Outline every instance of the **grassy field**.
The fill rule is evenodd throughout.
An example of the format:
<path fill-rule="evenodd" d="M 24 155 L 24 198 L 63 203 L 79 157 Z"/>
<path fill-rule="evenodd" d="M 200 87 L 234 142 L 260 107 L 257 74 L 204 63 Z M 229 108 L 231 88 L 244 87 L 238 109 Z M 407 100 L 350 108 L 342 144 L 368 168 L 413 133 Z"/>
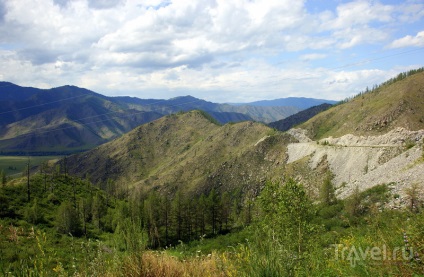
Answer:
<path fill-rule="evenodd" d="M 2 170 L 9 176 L 18 175 L 16 174 L 21 174 L 22 172 L 26 167 L 28 160 L 29 157 L 30 161 L 30 166 L 32 167 L 37 166 L 46 161 L 62 158 L 61 156 L 6 156 L 0 156 L 0 171 Z"/>

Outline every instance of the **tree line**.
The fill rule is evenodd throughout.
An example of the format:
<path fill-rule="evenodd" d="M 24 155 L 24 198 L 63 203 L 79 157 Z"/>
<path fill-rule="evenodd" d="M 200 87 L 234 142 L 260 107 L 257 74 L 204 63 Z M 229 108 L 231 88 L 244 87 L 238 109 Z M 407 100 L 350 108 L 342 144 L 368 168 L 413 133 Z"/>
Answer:
<path fill-rule="evenodd" d="M 32 224 L 54 227 L 57 232 L 65 235 L 70 234 L 79 237 L 98 238 L 101 234 L 108 233 L 116 234 L 117 238 L 125 233 L 132 232 L 127 236 L 144 235 L 143 243 L 151 248 L 160 248 L 227 233 L 236 228 L 251 224 L 253 210 L 252 202 L 245 199 L 240 191 L 228 192 L 221 193 L 214 189 L 197 195 L 177 189 L 173 193 L 154 191 L 130 197 L 128 192 L 120 190 L 116 187 L 113 181 L 109 180 L 104 184 L 95 185 L 89 182 L 89 178 L 81 179 L 68 174 L 65 166 L 56 165 L 50 166 L 44 162 L 39 168 L 39 172 L 31 177 L 27 174 L 23 175 L 21 186 L 3 186 L 0 194 L 3 202 L 0 206 L 0 217 L 21 218 Z M 132 243 L 130 238 L 124 242 L 116 242 L 125 250 Z"/>

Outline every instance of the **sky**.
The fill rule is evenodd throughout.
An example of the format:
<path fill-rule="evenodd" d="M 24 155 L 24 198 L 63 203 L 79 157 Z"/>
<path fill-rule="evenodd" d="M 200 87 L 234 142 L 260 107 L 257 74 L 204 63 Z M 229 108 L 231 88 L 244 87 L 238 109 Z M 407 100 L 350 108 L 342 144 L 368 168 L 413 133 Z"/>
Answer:
<path fill-rule="evenodd" d="M 83 87 L 108 96 L 133 96 L 141 98 L 169 98 L 188 95 L 215 102 L 242 102 L 289 97 L 307 97 L 340 100 L 380 83 L 402 72 L 424 66 L 424 0 L 343 1 L 339 0 L 174 0 L 0 0 L 0 80 L 24 86 L 47 88 L 69 85 Z"/>

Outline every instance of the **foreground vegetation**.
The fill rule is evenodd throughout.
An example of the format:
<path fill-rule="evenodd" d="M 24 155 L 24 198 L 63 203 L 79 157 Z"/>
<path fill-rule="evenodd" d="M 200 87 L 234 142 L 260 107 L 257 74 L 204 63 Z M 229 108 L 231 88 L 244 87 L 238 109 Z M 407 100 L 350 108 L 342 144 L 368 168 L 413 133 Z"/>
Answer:
<path fill-rule="evenodd" d="M 287 177 L 283 182 L 268 182 L 258 196 L 239 199 L 242 195 L 235 192 L 221 195 L 212 190 L 207 195 L 185 195 L 178 190 L 171 196 L 156 192 L 136 197 L 114 191 L 112 183 L 96 186 L 87 181 L 70 176 L 59 167 L 44 170 L 28 179 L 24 178 L 11 180 L 0 188 L 0 273 L 5 276 L 361 276 L 419 276 L 424 274 L 424 215 L 417 185 L 408 192 L 408 209 L 398 210 L 388 209 L 387 203 L 393 199 L 388 186 L 382 185 L 361 193 L 355 192 L 351 198 L 342 201 L 335 198 L 330 174 L 321 186 L 320 197 L 314 202 L 309 198 L 302 185 Z"/>

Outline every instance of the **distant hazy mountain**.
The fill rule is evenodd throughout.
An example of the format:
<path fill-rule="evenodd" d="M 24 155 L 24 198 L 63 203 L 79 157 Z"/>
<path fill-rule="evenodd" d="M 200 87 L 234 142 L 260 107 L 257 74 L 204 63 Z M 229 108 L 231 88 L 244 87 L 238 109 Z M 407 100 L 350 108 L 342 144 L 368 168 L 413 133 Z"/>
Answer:
<path fill-rule="evenodd" d="M 287 98 L 283 98 L 272 100 L 265 100 L 247 103 L 241 104 L 234 104 L 237 105 L 262 106 L 265 107 L 288 106 L 298 107 L 301 111 L 302 110 L 315 106 L 326 103 L 329 104 L 334 104 L 338 101 L 311 98 L 297 97 L 289 97 Z"/>
<path fill-rule="evenodd" d="M 63 153 L 86 150 L 110 140 L 142 124 L 156 119 L 164 115 L 156 112 L 147 112 L 143 113 L 123 107 L 104 96 L 85 89 L 71 86 L 65 86 L 46 90 L 40 89 L 19 87 L 10 83 L 0 83 L 0 152 L 5 153 L 23 153 L 46 152 Z"/>
<path fill-rule="evenodd" d="M 169 114 L 181 111 L 202 110 L 207 112 L 214 116 L 220 123 L 235 122 L 251 120 L 267 123 L 285 118 L 301 110 L 300 108 L 289 106 L 277 106 L 279 107 L 270 106 L 234 105 L 213 103 L 190 96 L 181 96 L 167 100 L 159 99 L 149 99 L 145 100 L 131 97 L 114 97 L 121 104 L 126 105 L 126 107 L 144 111 L 154 111 L 161 112 L 165 114 Z M 221 115 L 220 113 L 225 113 L 225 115 Z"/>
<path fill-rule="evenodd" d="M 319 113 L 328 109 L 333 105 L 325 103 L 320 105 L 309 108 L 305 110 L 301 111 L 286 118 L 278 121 L 267 124 L 271 127 L 276 129 L 280 131 L 286 131 L 295 126 L 305 122 Z"/>

